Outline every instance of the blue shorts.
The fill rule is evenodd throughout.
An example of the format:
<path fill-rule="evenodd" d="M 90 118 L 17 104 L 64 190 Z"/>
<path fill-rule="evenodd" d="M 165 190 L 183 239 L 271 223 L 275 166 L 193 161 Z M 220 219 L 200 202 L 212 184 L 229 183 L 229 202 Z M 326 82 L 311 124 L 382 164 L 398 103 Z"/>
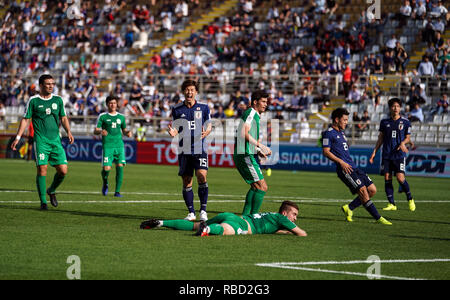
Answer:
<path fill-rule="evenodd" d="M 208 156 L 205 152 L 201 154 L 178 154 L 179 171 L 178 175 L 181 176 L 193 176 L 194 174 L 194 170 L 202 169 L 207 170 L 208 170 Z"/>
<path fill-rule="evenodd" d="M 404 158 L 400 158 L 402 159 L 397 159 L 393 160 L 389 159 L 382 159 L 381 167 L 380 169 L 380 173 L 381 175 L 385 175 L 387 173 L 391 174 L 393 172 L 394 174 L 401 173 L 405 174 L 406 163 L 406 159 Z"/>
<path fill-rule="evenodd" d="M 372 181 L 367 174 L 360 169 L 358 168 L 354 168 L 352 172 L 350 174 L 346 174 L 343 169 L 337 169 L 337 174 L 339 178 L 343 181 L 350 190 L 352 194 L 356 194 L 358 190 L 365 186 L 367 187 L 374 183 Z"/>

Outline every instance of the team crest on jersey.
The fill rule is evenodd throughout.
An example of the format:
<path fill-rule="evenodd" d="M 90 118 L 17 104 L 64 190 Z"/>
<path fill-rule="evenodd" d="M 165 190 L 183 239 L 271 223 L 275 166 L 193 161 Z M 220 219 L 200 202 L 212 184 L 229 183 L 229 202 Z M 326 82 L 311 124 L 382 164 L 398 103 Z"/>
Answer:
<path fill-rule="evenodd" d="M 116 122 L 117 124 L 121 124 L 121 120 L 119 119 L 117 119 Z"/>
<path fill-rule="evenodd" d="M 52 104 L 52 109 L 55 110 L 57 109 L 57 104 L 55 103 Z"/>
<path fill-rule="evenodd" d="M 401 122 L 399 125 L 399 130 L 402 130 L 404 127 L 403 123 Z"/>
<path fill-rule="evenodd" d="M 196 111 L 195 113 L 195 117 L 196 119 L 200 119 L 202 116 L 202 112 L 200 111 Z"/>

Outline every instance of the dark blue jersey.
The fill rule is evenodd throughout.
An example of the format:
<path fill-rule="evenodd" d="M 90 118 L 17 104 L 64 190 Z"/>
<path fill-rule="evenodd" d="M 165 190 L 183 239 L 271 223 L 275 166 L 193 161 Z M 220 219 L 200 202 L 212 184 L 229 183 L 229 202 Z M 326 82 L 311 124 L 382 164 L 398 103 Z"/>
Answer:
<path fill-rule="evenodd" d="M 180 140 L 179 144 L 181 152 L 185 154 L 202 154 L 204 151 L 203 139 L 201 139 L 202 128 L 206 130 L 206 123 L 210 118 L 210 110 L 207 104 L 203 104 L 196 102 L 190 109 L 182 102 L 172 108 L 173 127 L 178 129 Z M 190 153 L 186 153 L 189 149 L 183 147 L 183 143 L 190 140 Z"/>
<path fill-rule="evenodd" d="M 395 121 L 391 118 L 384 119 L 380 121 L 379 131 L 383 133 L 384 139 L 383 137 L 382 159 L 387 159 L 394 160 L 401 159 L 406 157 L 406 153 L 398 149 L 401 142 L 405 140 L 406 136 L 411 134 L 411 125 L 409 120 L 405 118 L 401 117 Z"/>
<path fill-rule="evenodd" d="M 357 167 L 350 155 L 347 140 L 343 131 L 339 131 L 330 126 L 326 131 L 322 132 L 322 148 L 330 148 L 330 152 L 348 164 L 352 166 L 353 169 Z M 337 171 L 341 170 L 341 165 L 337 164 L 336 163 Z"/>

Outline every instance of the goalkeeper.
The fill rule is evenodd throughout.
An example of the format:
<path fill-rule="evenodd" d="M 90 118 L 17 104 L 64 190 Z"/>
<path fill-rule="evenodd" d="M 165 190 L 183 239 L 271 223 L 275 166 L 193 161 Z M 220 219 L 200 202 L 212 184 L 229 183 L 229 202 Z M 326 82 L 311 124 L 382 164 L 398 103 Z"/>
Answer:
<path fill-rule="evenodd" d="M 251 106 L 242 114 L 239 126 L 236 132 L 235 139 L 235 143 L 233 159 L 237 169 L 245 181 L 250 184 L 250 188 L 246 195 L 245 203 L 242 214 L 245 215 L 258 213 L 268 188 L 267 184 L 264 178 L 259 165 L 254 156 L 255 152 L 259 155 L 262 161 L 272 154 L 270 148 L 264 145 L 259 142 L 260 136 L 260 120 L 261 114 L 265 111 L 268 104 L 268 94 L 261 89 L 252 93 Z"/>
<path fill-rule="evenodd" d="M 272 212 L 249 215 L 244 215 L 240 217 L 232 213 L 221 213 L 214 217 L 206 221 L 194 222 L 182 219 L 174 220 L 160 220 L 152 219 L 142 222 L 140 226 L 141 229 L 148 229 L 162 227 L 188 231 L 196 231 L 196 236 L 223 235 L 237 235 L 260 234 L 293 234 L 297 236 L 307 236 L 306 232 L 298 227 L 295 223 L 297 219 L 299 208 L 294 202 L 288 201 L 284 201 L 281 205 L 277 214 Z"/>

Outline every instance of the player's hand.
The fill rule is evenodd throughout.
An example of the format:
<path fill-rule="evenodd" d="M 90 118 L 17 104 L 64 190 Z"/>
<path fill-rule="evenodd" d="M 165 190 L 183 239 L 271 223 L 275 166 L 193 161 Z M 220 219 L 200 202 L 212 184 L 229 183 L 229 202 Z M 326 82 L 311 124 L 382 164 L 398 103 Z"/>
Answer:
<path fill-rule="evenodd" d="M 127 137 L 131 138 L 132 136 L 132 132 L 130 131 L 128 131 L 126 135 Z"/>
<path fill-rule="evenodd" d="M 69 144 L 73 144 L 74 142 L 74 138 L 71 132 L 68 133 Z"/>
<path fill-rule="evenodd" d="M 397 150 L 400 150 L 404 152 L 404 153 L 408 153 L 409 151 L 405 145 L 406 144 L 401 143 L 399 147 L 398 146 Z"/>
<path fill-rule="evenodd" d="M 343 161 L 340 164 L 342 168 L 345 172 L 346 174 L 350 174 L 353 170 L 351 166 L 351 165 L 348 164 Z"/>
<path fill-rule="evenodd" d="M 211 131 L 206 131 L 202 129 L 201 138 L 202 139 L 203 139 L 209 135 Z"/>
<path fill-rule="evenodd" d="M 16 149 L 17 151 L 16 147 L 18 143 L 20 140 L 15 139 L 11 145 L 11 149 L 15 151 Z"/>
<path fill-rule="evenodd" d="M 171 137 L 175 137 L 178 133 L 179 132 L 175 129 L 169 124 L 168 127 L 168 132 Z M 203 131 L 202 134 L 203 136 Z"/>
<path fill-rule="evenodd" d="M 269 156 L 273 153 L 272 152 L 269 147 L 266 146 L 262 144 L 259 144 L 259 147 L 256 147 L 256 149 L 259 155 L 265 157 Z"/>
<path fill-rule="evenodd" d="M 369 159 L 369 163 L 372 164 L 373 164 L 375 155 L 374 152 Z"/>
<path fill-rule="evenodd" d="M 107 130 L 103 129 L 101 133 L 102 135 L 103 136 L 107 136 L 108 134 Z"/>

